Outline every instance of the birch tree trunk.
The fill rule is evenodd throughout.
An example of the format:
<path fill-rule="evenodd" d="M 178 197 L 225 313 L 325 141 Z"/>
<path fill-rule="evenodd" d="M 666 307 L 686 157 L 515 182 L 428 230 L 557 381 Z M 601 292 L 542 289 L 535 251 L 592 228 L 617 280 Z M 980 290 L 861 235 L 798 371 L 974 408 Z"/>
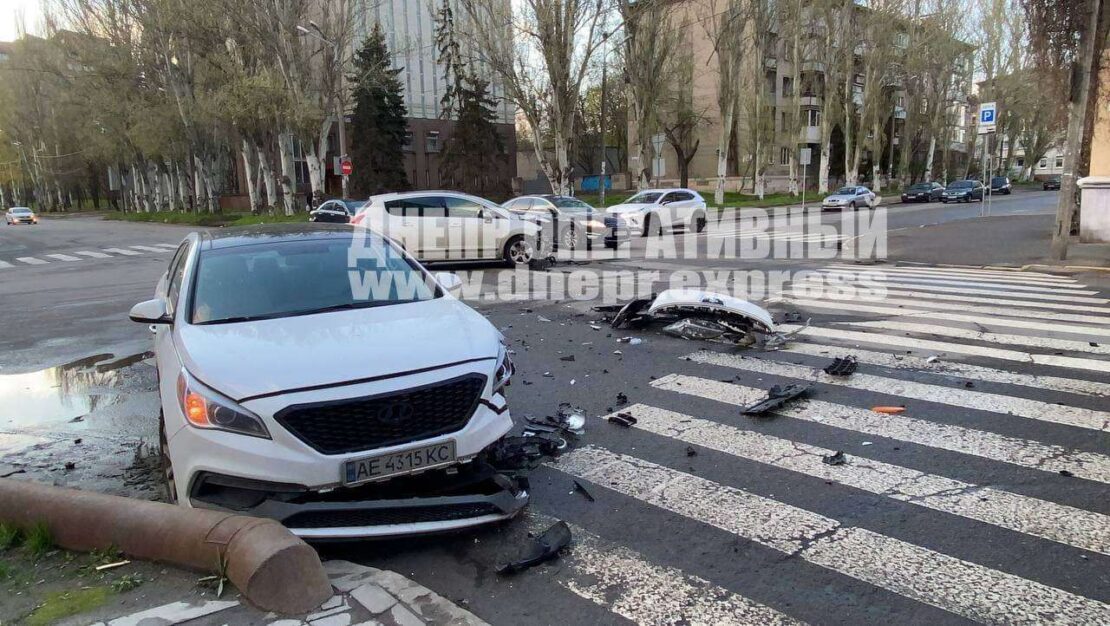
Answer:
<path fill-rule="evenodd" d="M 281 169 L 281 186 L 282 204 L 285 215 L 290 216 L 295 213 L 295 186 L 296 176 L 294 170 L 295 166 L 292 148 L 293 134 L 287 131 L 279 134 L 279 150 Z"/>
<path fill-rule="evenodd" d="M 278 196 L 276 180 L 270 161 L 268 152 L 259 145 L 255 144 L 255 149 L 258 159 L 260 174 L 263 183 L 265 194 L 265 202 L 264 207 L 268 210 L 274 210 L 278 203 Z"/>
<path fill-rule="evenodd" d="M 924 182 L 932 182 L 933 162 L 935 154 L 936 142 L 936 138 L 934 134 L 930 132 L 930 139 L 925 162 L 925 169 L 923 178 Z"/>
<path fill-rule="evenodd" d="M 255 156 L 253 150 L 253 145 L 244 136 L 241 140 L 241 156 L 244 168 L 244 176 L 247 182 L 250 210 L 252 214 L 256 214 L 259 208 L 258 189 L 256 184 L 254 171 Z"/>
<path fill-rule="evenodd" d="M 728 156 L 729 148 L 733 126 L 733 119 L 735 112 L 735 103 L 731 98 L 722 116 L 722 130 L 720 134 L 718 146 L 717 182 L 714 194 L 714 201 L 717 206 L 724 206 L 725 183 L 727 174 Z"/>

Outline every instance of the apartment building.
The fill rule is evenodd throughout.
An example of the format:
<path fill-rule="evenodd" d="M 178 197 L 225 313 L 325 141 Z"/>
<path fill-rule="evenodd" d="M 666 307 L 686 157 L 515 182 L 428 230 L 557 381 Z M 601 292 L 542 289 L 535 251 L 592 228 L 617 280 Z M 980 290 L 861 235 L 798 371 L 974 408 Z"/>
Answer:
<path fill-rule="evenodd" d="M 765 90 L 769 109 L 761 120 L 755 120 L 752 110 L 737 110 L 733 143 L 729 147 L 726 190 L 751 189 L 754 169 L 748 149 L 739 145 L 745 138 L 735 138 L 756 123 L 764 125 L 771 149 L 763 151 L 766 192 L 784 191 L 789 188 L 791 159 L 797 159 L 800 148 L 811 148 L 811 161 L 807 169 L 807 187 L 815 187 L 820 163 L 820 125 L 826 106 L 826 96 L 832 96 L 841 83 L 826 85 L 827 68 L 825 59 L 803 52 L 797 69 L 780 27 L 772 20 L 764 39 L 766 43 L 758 54 L 744 56 L 736 79 L 747 85 L 759 85 Z M 720 71 L 712 31 L 705 24 L 727 6 L 724 1 L 687 0 L 678 7 L 672 19 L 684 39 L 679 48 L 692 54 L 693 79 L 689 86 L 695 110 L 704 116 L 698 131 L 699 147 L 689 165 L 690 186 L 705 190 L 713 189 L 717 184 L 718 146 L 723 127 L 717 92 Z M 937 176 L 942 155 L 947 155 L 950 162 L 966 162 L 969 138 L 968 121 L 973 47 L 953 41 L 965 51 L 961 61 L 951 69 L 952 84 L 945 105 L 947 146 L 936 143 Z M 908 105 L 907 94 L 896 81 L 886 85 L 891 106 L 883 121 L 884 148 L 881 154 L 864 153 L 859 173 L 862 179 L 870 176 L 870 159 L 880 159 L 885 172 L 892 152 L 899 153 Z M 675 184 L 678 172 L 675 151 L 666 143 L 650 167 L 659 184 Z M 843 174 L 844 152 L 843 128 L 836 127 L 832 132 L 830 159 L 830 185 L 836 185 Z M 853 100 L 857 105 L 862 103 L 864 80 L 858 51 L 867 43 L 857 39 L 855 63 L 860 73 L 853 75 Z M 817 39 L 825 36 L 824 24 L 809 18 L 802 29 L 804 37 Z M 630 127 L 629 172 L 640 171 L 636 147 L 635 126 Z M 908 46 L 907 31 L 911 28 L 929 28 L 924 22 L 914 25 L 908 19 L 893 45 L 903 50 Z M 838 32 L 863 37 L 863 29 L 847 28 Z M 797 138 L 784 136 L 792 126 L 799 128 Z M 795 103 L 800 107 L 798 123 L 793 118 Z M 857 5 L 855 13 L 868 10 Z M 916 156 L 923 159 L 922 148 Z"/>

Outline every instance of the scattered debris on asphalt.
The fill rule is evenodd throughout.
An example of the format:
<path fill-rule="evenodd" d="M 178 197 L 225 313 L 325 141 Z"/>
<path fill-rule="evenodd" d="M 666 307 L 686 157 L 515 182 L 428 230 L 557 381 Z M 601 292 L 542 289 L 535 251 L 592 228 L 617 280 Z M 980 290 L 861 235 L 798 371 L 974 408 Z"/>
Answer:
<path fill-rule="evenodd" d="M 846 464 L 846 455 L 841 451 L 837 451 L 831 455 L 822 455 L 822 462 L 828 465 L 835 466 Z"/>
<path fill-rule="evenodd" d="M 518 470 L 533 469 L 541 463 L 544 458 L 553 457 L 562 449 L 566 447 L 566 441 L 546 433 L 536 432 L 528 436 L 506 436 L 488 448 L 487 453 L 490 464 L 499 469 L 508 470 Z"/>
<path fill-rule="evenodd" d="M 768 391 L 768 396 L 764 399 L 756 403 L 743 408 L 742 414 L 747 415 L 759 415 L 779 408 L 787 402 L 796 398 L 806 393 L 811 388 L 808 386 L 793 384 L 784 386 L 776 385 L 772 386 Z"/>
<path fill-rule="evenodd" d="M 833 362 L 825 367 L 823 371 L 827 374 L 833 376 L 849 376 L 856 370 L 857 364 L 857 359 L 853 356 L 847 356 L 845 357 L 838 357 L 834 358 Z"/>
<path fill-rule="evenodd" d="M 769 335 L 774 333 L 774 322 L 770 313 L 764 309 L 750 302 L 724 294 L 692 289 L 669 289 L 651 297 L 635 299 L 623 305 L 607 305 L 594 307 L 595 311 L 605 314 L 614 314 L 609 323 L 615 328 L 632 328 L 645 326 L 652 322 L 661 322 L 666 324 L 662 330 L 668 334 L 691 340 L 706 341 L 719 341 L 733 344 L 757 342 L 757 335 Z M 625 341 L 631 338 L 623 338 L 619 341 Z"/>
<path fill-rule="evenodd" d="M 885 414 L 899 414 L 904 412 L 907 408 L 900 406 L 875 406 L 870 409 L 874 412 Z"/>
<path fill-rule="evenodd" d="M 1059 472 L 1058 472 L 1061 476 L 1068 477 L 1073 477 L 1074 475 L 1071 471 L 1064 469 L 1066 470 L 1059 470 Z"/>
<path fill-rule="evenodd" d="M 523 417 L 525 421 L 525 436 L 532 436 L 528 433 L 539 432 L 552 434 L 565 433 L 577 436 L 584 434 L 584 428 L 586 417 L 584 410 L 564 402 L 560 404 L 555 416 L 548 415 L 542 418 L 527 414 Z"/>
<path fill-rule="evenodd" d="M 571 531 L 565 521 L 559 521 L 533 540 L 521 557 L 499 567 L 496 572 L 501 575 L 510 575 L 555 558 L 562 550 L 568 546 L 571 540 Z"/>
<path fill-rule="evenodd" d="M 576 360 L 574 355 L 567 355 L 559 358 L 562 361 L 569 362 L 573 362 Z"/>
<path fill-rule="evenodd" d="M 64 465 L 64 469 L 68 471 L 70 470 L 74 470 L 76 466 L 74 461 L 67 461 Z"/>
<path fill-rule="evenodd" d="M 607 421 L 626 428 L 629 428 L 637 423 L 637 419 L 627 412 L 621 412 L 614 416 L 609 416 Z"/>
<path fill-rule="evenodd" d="M 863 446 L 869 446 L 873 445 L 873 442 L 869 441 L 865 441 L 861 442 L 862 447 Z"/>
<path fill-rule="evenodd" d="M 684 318 L 663 328 L 663 332 L 680 338 L 703 341 L 719 339 L 730 332 L 729 328 L 711 320 L 692 318 Z"/>
<path fill-rule="evenodd" d="M 643 340 L 637 337 L 623 337 L 616 340 L 620 343 L 625 343 L 631 345 L 637 345 L 641 344 Z"/>
<path fill-rule="evenodd" d="M 928 357 L 927 356 L 926 362 L 931 364 L 936 362 L 940 359 L 936 355 L 932 355 Z"/>
<path fill-rule="evenodd" d="M 628 403 L 628 399 L 627 395 L 623 392 L 618 392 L 616 398 L 616 403 L 619 405 L 623 405 Z"/>
<path fill-rule="evenodd" d="M 691 446 L 687 446 L 685 451 L 687 457 L 692 457 L 697 455 L 697 450 Z"/>
<path fill-rule="evenodd" d="M 974 383 L 971 381 L 965 381 L 964 386 L 967 388 L 974 388 Z"/>
<path fill-rule="evenodd" d="M 809 328 L 811 319 L 806 319 L 804 325 L 789 332 L 775 332 L 765 338 L 759 348 L 765 351 L 774 351 L 782 348 L 796 336 Z"/>
<path fill-rule="evenodd" d="M 784 312 L 783 319 L 783 323 L 798 323 L 802 322 L 802 315 L 798 312 L 794 311 Z"/>
<path fill-rule="evenodd" d="M 595 499 L 576 479 L 573 483 L 574 487 L 574 491 L 579 493 L 583 495 L 587 501 L 591 502 L 595 502 Z"/>

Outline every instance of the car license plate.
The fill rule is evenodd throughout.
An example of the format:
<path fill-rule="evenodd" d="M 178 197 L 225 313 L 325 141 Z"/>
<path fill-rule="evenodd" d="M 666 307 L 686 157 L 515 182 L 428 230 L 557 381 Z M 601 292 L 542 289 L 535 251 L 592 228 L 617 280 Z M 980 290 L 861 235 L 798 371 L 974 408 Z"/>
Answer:
<path fill-rule="evenodd" d="M 344 484 L 349 485 L 413 472 L 418 470 L 450 464 L 456 461 L 456 444 L 453 439 L 445 442 L 349 461 L 344 464 Z"/>

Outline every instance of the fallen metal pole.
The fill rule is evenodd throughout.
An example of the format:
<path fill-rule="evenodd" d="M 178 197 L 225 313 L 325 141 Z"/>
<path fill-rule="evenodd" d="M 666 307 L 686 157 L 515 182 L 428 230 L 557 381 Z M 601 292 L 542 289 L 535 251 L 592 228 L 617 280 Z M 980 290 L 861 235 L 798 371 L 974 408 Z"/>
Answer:
<path fill-rule="evenodd" d="M 315 550 L 276 521 L 64 488 L 10 479 L 0 479 L 0 521 L 26 529 L 40 523 L 47 525 L 54 543 L 63 548 L 80 551 L 115 548 L 132 558 L 161 562 L 226 576 L 250 603 L 263 610 L 286 614 L 307 613 L 332 596 L 332 587 Z"/>

